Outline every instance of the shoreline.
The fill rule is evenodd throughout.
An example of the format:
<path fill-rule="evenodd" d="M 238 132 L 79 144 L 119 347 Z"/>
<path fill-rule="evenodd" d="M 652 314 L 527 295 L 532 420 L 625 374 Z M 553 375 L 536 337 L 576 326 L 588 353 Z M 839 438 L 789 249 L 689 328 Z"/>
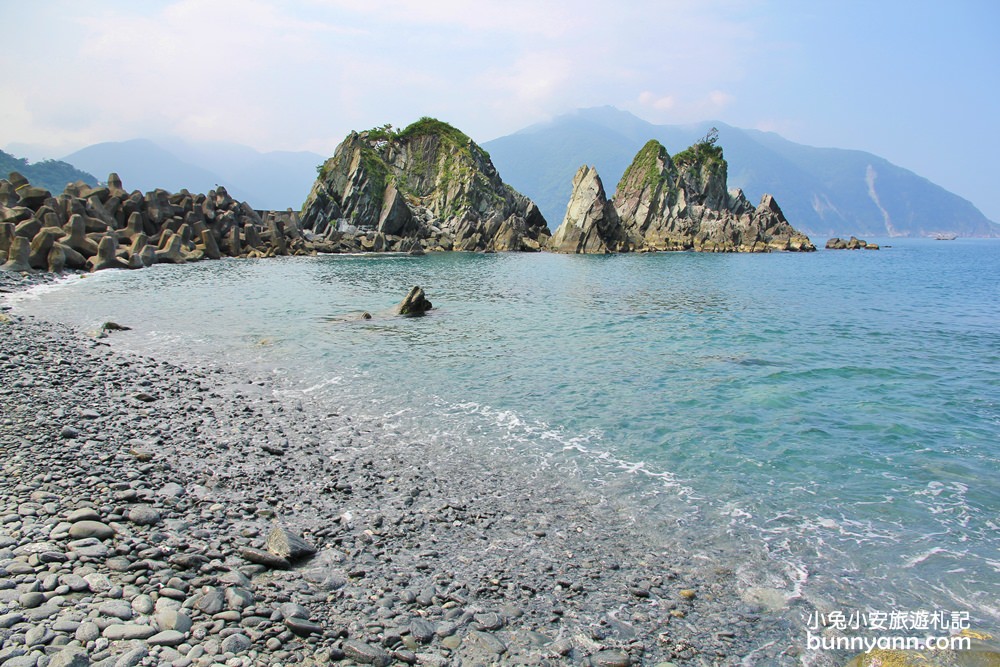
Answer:
<path fill-rule="evenodd" d="M 187 368 L 123 352 L 60 325 L 20 317 L 0 327 L 5 411 L 0 431 L 6 466 L 0 546 L 0 568 L 17 562 L 14 588 L 0 590 L 0 619 L 22 619 L 0 630 L 5 650 L 34 629 L 48 639 L 39 654 L 78 642 L 97 664 L 134 650 L 171 664 L 265 664 L 341 660 L 433 664 L 800 664 L 791 630 L 783 620 L 741 600 L 725 563 L 694 565 L 655 540 L 593 492 L 554 478 L 532 486 L 523 476 L 505 474 L 500 460 L 475 460 L 474 453 L 446 460 L 344 415 L 323 411 L 304 396 L 277 398 L 268 379 L 239 377 L 219 368 Z M 173 646 L 107 639 L 108 618 L 101 606 L 130 602 L 128 625 L 164 632 L 155 606 L 162 597 L 176 600 L 191 624 Z M 275 518 L 320 551 L 292 570 L 270 570 L 241 558 L 243 548 L 261 548 Z M 99 544 L 109 550 L 103 557 L 76 555 L 63 533 L 68 515 L 88 504 L 117 534 Z M 111 583 L 106 590 L 60 590 L 81 566 Z M 22 607 L 21 596 L 39 591 L 53 615 L 34 621 Z M 161 520 L 144 526 L 128 519 L 137 506 L 150 506 Z M 221 590 L 245 590 L 251 602 L 223 593 L 220 609 L 212 607 Z"/>

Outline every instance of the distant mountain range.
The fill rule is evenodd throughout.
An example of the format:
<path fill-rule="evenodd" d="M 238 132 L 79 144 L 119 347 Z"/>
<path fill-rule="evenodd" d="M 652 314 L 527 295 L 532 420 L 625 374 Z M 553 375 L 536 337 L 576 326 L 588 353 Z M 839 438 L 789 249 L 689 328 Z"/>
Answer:
<path fill-rule="evenodd" d="M 926 236 L 938 233 L 953 233 L 962 236 L 1000 236 L 1000 225 L 990 221 L 970 202 L 909 171 L 872 154 L 861 151 L 811 147 L 791 142 L 773 133 L 736 128 L 720 122 L 706 122 L 694 125 L 655 125 L 611 106 L 579 110 L 483 144 L 505 181 L 537 202 L 553 230 L 562 222 L 576 170 L 583 164 L 595 166 L 610 195 L 631 160 L 648 139 L 659 139 L 673 155 L 696 142 L 715 126 L 729 167 L 729 188 L 741 188 L 753 203 L 766 193 L 772 194 L 793 226 L 821 239 L 827 236 Z"/>
<path fill-rule="evenodd" d="M 261 210 L 299 210 L 308 195 L 317 174 L 316 168 L 327 158 L 312 152 L 276 152 L 261 153 L 247 146 L 222 142 L 190 143 L 175 139 L 163 140 L 136 139 L 127 141 L 94 144 L 66 156 L 64 160 L 103 179 L 111 172 L 118 173 L 126 189 L 146 192 L 158 188 L 174 192 L 185 188 L 191 192 L 205 193 L 219 185 L 224 186 L 233 198 L 244 201 Z"/>

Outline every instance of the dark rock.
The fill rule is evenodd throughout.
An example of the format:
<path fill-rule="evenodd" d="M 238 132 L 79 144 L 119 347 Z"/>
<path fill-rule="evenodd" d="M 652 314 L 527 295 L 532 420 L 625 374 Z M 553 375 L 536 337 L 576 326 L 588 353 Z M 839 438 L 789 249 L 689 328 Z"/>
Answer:
<path fill-rule="evenodd" d="M 250 562 L 274 569 L 291 569 L 291 564 L 287 559 L 273 554 L 268 551 L 247 547 L 240 548 L 240 556 Z"/>
<path fill-rule="evenodd" d="M 410 316 L 421 315 L 433 308 L 431 302 L 427 300 L 423 291 L 419 286 L 414 286 L 397 308 L 398 315 Z"/>
<path fill-rule="evenodd" d="M 302 637 L 314 634 L 323 634 L 323 626 L 318 623 L 303 618 L 289 617 L 284 618 L 284 625 L 293 633 Z"/>
<path fill-rule="evenodd" d="M 343 642 L 342 649 L 348 658 L 360 663 L 374 665 L 377 667 L 387 667 L 391 661 L 391 657 L 387 652 L 380 648 L 358 640 L 348 640 Z"/>
<path fill-rule="evenodd" d="M 266 540 L 266 547 L 269 552 L 274 555 L 292 562 L 316 554 L 316 548 L 301 537 L 291 532 L 284 526 L 275 522 Z"/>

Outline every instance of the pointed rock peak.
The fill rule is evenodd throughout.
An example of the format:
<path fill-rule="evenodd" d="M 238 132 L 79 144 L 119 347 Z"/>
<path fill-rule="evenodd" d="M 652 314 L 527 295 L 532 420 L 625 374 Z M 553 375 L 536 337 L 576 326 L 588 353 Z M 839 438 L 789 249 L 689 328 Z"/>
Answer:
<path fill-rule="evenodd" d="M 647 142 L 640 150 L 624 173 L 618 185 L 617 192 L 623 192 L 640 190 L 656 186 L 666 180 L 673 167 L 670 157 L 665 147 L 658 141 L 654 139 Z"/>
<path fill-rule="evenodd" d="M 549 249 L 556 252 L 575 253 L 602 253 L 615 252 L 623 249 L 626 241 L 613 206 L 607 199 L 602 182 L 596 169 L 586 165 L 579 168 L 574 178 L 573 189 L 563 222 L 550 240 Z"/>

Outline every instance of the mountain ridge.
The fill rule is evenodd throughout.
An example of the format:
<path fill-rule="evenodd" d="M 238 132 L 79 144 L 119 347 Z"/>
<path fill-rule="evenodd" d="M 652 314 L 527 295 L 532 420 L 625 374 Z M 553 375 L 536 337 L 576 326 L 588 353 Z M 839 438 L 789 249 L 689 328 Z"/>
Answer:
<path fill-rule="evenodd" d="M 649 139 L 659 139 L 672 153 L 692 144 L 711 127 L 717 128 L 729 162 L 729 188 L 741 188 L 751 200 L 769 192 L 777 198 L 791 223 L 812 236 L 924 236 L 950 232 L 965 236 L 1000 236 L 1000 226 L 986 218 L 973 204 L 918 175 L 873 154 L 853 149 L 821 148 L 797 144 L 773 132 L 737 128 L 715 120 L 683 125 L 654 125 L 626 111 L 607 106 L 577 110 L 483 143 L 506 181 L 533 199 L 549 219 L 561 219 L 571 192 L 573 176 L 581 164 L 593 164 L 609 183 L 616 182 L 640 147 Z"/>
<path fill-rule="evenodd" d="M 306 198 L 316 173 L 316 166 L 324 160 L 323 156 L 309 152 L 275 151 L 263 153 L 245 145 L 222 142 L 188 142 L 173 138 L 152 139 L 139 138 L 131 140 L 93 144 L 66 156 L 62 159 L 88 172 L 100 174 L 118 173 L 127 187 L 145 192 L 158 188 L 174 191 L 186 189 L 192 192 L 206 192 L 222 184 L 235 197 L 250 204 L 258 210 L 298 210 Z"/>

